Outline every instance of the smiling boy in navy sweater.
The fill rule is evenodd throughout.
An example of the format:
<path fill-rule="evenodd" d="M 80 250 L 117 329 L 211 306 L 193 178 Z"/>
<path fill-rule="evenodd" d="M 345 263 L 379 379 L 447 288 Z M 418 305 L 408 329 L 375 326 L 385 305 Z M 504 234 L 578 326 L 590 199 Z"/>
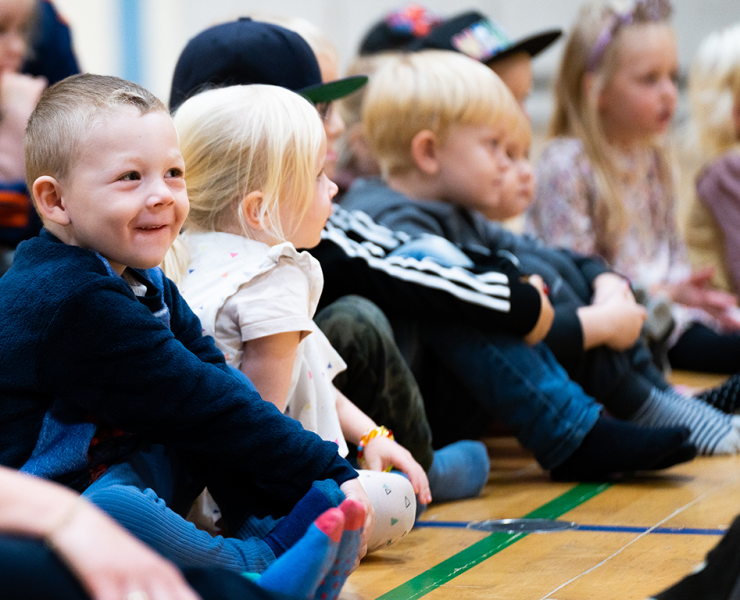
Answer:
<path fill-rule="evenodd" d="M 0 463 L 63 483 L 81 492 L 170 559 L 181 565 L 220 566 L 242 571 L 261 571 L 301 537 L 315 517 L 347 496 L 369 505 L 353 468 L 337 454 L 336 444 L 324 442 L 262 400 L 248 380 L 230 369 L 174 286 L 158 268 L 188 212 L 184 167 L 174 126 L 163 104 L 140 86 L 112 77 L 81 75 L 67 79 L 46 90 L 29 122 L 26 140 L 27 183 L 45 227 L 39 237 L 19 245 L 14 266 L 0 281 L 0 311 L 4 334 L 0 347 L 4 368 L 0 378 Z M 218 501 L 232 538 L 213 538 L 181 518 L 206 483 Z"/>

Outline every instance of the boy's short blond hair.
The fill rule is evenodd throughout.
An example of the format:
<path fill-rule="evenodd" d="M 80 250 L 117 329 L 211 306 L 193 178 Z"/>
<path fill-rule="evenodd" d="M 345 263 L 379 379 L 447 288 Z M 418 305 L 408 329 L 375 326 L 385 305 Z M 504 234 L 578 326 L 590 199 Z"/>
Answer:
<path fill-rule="evenodd" d="M 81 148 L 90 130 L 108 114 L 127 106 L 138 109 L 141 115 L 160 110 L 167 112 L 164 104 L 149 91 L 134 83 L 116 77 L 90 74 L 82 74 L 66 78 L 45 90 L 29 120 L 25 140 L 26 177 L 28 189 L 32 190 L 33 182 L 39 177 L 46 175 L 62 180 L 68 177 L 81 153 Z"/>
<path fill-rule="evenodd" d="M 436 50 L 390 56 L 370 80 L 363 107 L 363 122 L 368 139 L 376 154 L 384 177 L 406 172 L 415 166 L 410 152 L 412 140 L 421 130 L 431 130 L 442 144 L 452 126 L 489 125 L 506 127 L 517 119 L 520 111 L 512 94 L 496 74 L 483 64 L 456 52 Z"/>

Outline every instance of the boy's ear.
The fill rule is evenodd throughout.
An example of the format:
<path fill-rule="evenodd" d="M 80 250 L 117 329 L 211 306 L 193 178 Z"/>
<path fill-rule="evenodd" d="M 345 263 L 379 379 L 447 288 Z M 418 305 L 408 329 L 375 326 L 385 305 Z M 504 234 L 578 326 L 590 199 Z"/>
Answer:
<path fill-rule="evenodd" d="M 254 191 L 247 194 L 243 199 L 241 203 L 241 208 L 244 219 L 249 228 L 258 231 L 263 229 L 259 216 L 261 207 L 263 200 L 263 194 L 259 191 Z"/>
<path fill-rule="evenodd" d="M 436 175 L 440 167 L 438 159 L 438 140 L 435 134 L 430 130 L 425 129 L 417 133 L 413 138 L 411 144 L 411 155 L 416 167 L 426 175 Z"/>
<path fill-rule="evenodd" d="M 65 226 L 70 223 L 69 213 L 67 212 L 65 203 L 62 198 L 62 188 L 58 180 L 49 176 L 43 176 L 36 179 L 32 186 L 32 193 L 35 199 L 37 208 L 43 219 L 59 225 Z"/>

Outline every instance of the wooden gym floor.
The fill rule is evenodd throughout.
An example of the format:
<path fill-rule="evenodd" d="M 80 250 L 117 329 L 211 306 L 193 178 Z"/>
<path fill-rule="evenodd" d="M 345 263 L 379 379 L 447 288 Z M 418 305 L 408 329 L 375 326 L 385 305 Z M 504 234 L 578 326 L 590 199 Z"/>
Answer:
<path fill-rule="evenodd" d="M 430 507 L 410 534 L 394 546 L 367 557 L 345 585 L 341 600 L 409 600 L 424 597 L 430 600 L 583 600 L 643 600 L 693 571 L 740 511 L 740 457 L 699 458 L 652 476 L 644 476 L 613 484 L 565 484 L 552 482 L 513 437 L 487 439 L 492 462 L 491 477 L 480 498 Z M 549 533 L 486 533 L 467 528 L 469 522 L 522 517 L 553 519 L 576 523 L 576 528 Z M 672 382 L 694 389 L 718 384 L 723 377 L 676 373 Z"/>

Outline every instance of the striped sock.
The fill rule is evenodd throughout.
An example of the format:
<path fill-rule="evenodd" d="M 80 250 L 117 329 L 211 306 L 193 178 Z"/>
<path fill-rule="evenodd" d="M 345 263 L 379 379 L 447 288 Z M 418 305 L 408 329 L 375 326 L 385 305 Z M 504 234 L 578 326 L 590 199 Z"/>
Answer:
<path fill-rule="evenodd" d="M 695 445 L 699 453 L 704 455 L 740 453 L 740 433 L 734 418 L 698 400 L 682 396 L 670 389 L 665 391 L 654 388 L 649 397 L 631 419 L 634 424 L 651 427 L 686 426 L 690 431 L 689 442 Z"/>
<path fill-rule="evenodd" d="M 695 396 L 700 400 L 726 413 L 736 413 L 740 407 L 740 374 L 735 374 L 721 385 L 705 391 Z"/>

